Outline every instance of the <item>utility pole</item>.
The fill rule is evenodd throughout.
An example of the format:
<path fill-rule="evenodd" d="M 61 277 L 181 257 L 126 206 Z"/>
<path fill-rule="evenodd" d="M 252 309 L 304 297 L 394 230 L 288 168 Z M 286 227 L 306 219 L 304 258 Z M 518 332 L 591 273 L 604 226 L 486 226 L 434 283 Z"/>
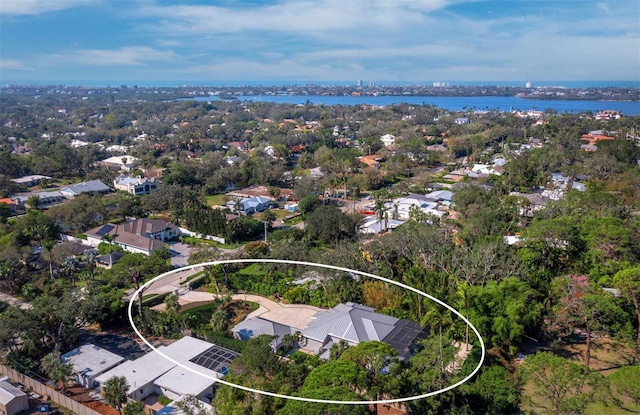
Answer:
<path fill-rule="evenodd" d="M 264 242 L 267 243 L 267 223 L 268 223 L 267 221 L 263 221 L 264 227 Z"/>

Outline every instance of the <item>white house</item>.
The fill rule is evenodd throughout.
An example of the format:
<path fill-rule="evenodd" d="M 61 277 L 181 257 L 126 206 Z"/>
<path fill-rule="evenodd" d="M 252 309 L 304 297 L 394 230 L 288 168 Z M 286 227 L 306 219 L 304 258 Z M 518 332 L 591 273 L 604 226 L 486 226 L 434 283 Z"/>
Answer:
<path fill-rule="evenodd" d="M 114 185 L 115 189 L 123 191 L 133 195 L 141 195 L 148 194 L 157 189 L 155 181 L 144 178 L 139 177 L 131 177 L 122 175 L 114 180 Z"/>
<path fill-rule="evenodd" d="M 95 378 L 126 360 L 123 357 L 90 343 L 87 343 L 62 355 L 61 358 L 62 363 L 69 364 L 73 367 L 73 373 L 75 382 L 83 387 L 91 389 L 95 387 Z"/>
<path fill-rule="evenodd" d="M 470 122 L 471 122 L 469 118 L 461 117 L 462 118 L 457 118 L 454 120 L 455 124 L 470 124 Z"/>
<path fill-rule="evenodd" d="M 157 348 L 159 352 L 153 351 L 133 361 L 126 361 L 97 377 L 96 381 L 100 388 L 109 379 L 115 376 L 123 376 L 127 379 L 129 386 L 127 393 L 128 397 L 135 400 L 142 400 L 151 394 L 164 395 L 171 399 L 176 399 L 183 395 L 193 395 L 202 400 L 209 401 L 213 395 L 214 380 L 197 375 L 192 372 L 181 367 L 164 357 L 160 353 L 190 368 L 214 378 L 219 378 L 228 372 L 231 362 L 240 354 L 196 338 L 186 336 L 167 346 L 161 346 Z"/>
<path fill-rule="evenodd" d="M 380 137 L 380 141 L 382 142 L 385 147 L 389 147 L 393 145 L 395 142 L 395 136 L 391 134 L 386 134 Z"/>
<path fill-rule="evenodd" d="M 366 218 L 362 225 L 360 227 L 360 232 L 366 234 L 376 234 L 385 232 L 388 230 L 392 230 L 404 224 L 405 222 L 398 220 L 392 219 Z"/>
<path fill-rule="evenodd" d="M 123 156 L 113 156 L 99 162 L 99 164 L 109 167 L 115 167 L 123 171 L 129 171 L 134 168 L 138 161 L 136 157 L 125 155 Z"/>
<path fill-rule="evenodd" d="M 297 202 L 287 202 L 286 204 L 285 202 L 284 209 L 287 211 L 292 213 L 297 212 L 299 211 L 299 207 Z"/>
<path fill-rule="evenodd" d="M 51 177 L 42 175 L 30 175 L 14 179 L 11 179 L 11 181 L 18 184 L 22 184 L 28 187 L 30 187 L 39 184 L 41 180 L 48 180 L 52 179 Z"/>
<path fill-rule="evenodd" d="M 242 199 L 238 202 L 234 200 L 227 202 L 226 206 L 230 208 L 232 211 L 236 211 L 242 212 L 248 215 L 258 212 L 261 212 L 269 208 L 271 201 L 269 198 L 261 196 L 256 196 Z"/>
<path fill-rule="evenodd" d="M 426 200 L 424 196 L 418 195 L 410 195 L 406 197 L 393 200 L 393 204 L 396 209 L 397 216 L 401 219 L 410 219 L 410 213 L 412 209 L 418 209 L 425 213 L 429 213 L 437 209 L 437 203 L 432 201 Z"/>

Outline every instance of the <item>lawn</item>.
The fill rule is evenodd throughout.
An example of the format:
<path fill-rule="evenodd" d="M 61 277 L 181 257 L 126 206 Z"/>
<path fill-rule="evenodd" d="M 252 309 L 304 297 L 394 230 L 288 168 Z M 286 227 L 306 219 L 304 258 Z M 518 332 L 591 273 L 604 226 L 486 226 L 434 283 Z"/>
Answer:
<path fill-rule="evenodd" d="M 214 195 L 208 196 L 206 198 L 206 204 L 209 206 L 221 206 L 225 205 L 229 198 L 227 195 L 223 194 L 216 194 L 218 195 Z"/>
<path fill-rule="evenodd" d="M 272 212 L 276 215 L 277 219 L 281 219 L 288 216 L 292 214 L 293 213 L 280 209 L 272 209 L 270 211 Z M 258 220 L 262 220 L 263 216 L 263 212 L 259 212 L 252 215 L 252 218 Z"/>
<path fill-rule="evenodd" d="M 299 215 L 289 220 L 284 221 L 284 224 L 287 225 L 291 226 L 295 225 L 304 221 L 302 215 Z"/>
<path fill-rule="evenodd" d="M 250 276 L 262 276 L 266 275 L 266 273 L 263 269 L 263 265 L 258 263 L 254 263 L 240 270 L 238 273 L 243 275 Z"/>

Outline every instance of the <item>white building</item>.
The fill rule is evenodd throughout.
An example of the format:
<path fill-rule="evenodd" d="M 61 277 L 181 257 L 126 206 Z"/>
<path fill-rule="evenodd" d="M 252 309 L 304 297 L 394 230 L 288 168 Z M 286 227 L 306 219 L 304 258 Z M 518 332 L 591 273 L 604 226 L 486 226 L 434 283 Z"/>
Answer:
<path fill-rule="evenodd" d="M 126 360 L 124 358 L 107 350 L 94 345 L 90 343 L 88 343 L 61 355 L 61 361 L 66 364 L 71 364 L 76 383 L 82 386 L 90 389 L 95 387 L 95 378 Z"/>
<path fill-rule="evenodd" d="M 155 181 L 144 178 L 139 177 L 131 177 L 122 175 L 114 180 L 114 186 L 116 190 L 121 190 L 133 195 L 141 195 L 148 194 L 157 189 Z"/>
<path fill-rule="evenodd" d="M 386 134 L 380 137 L 380 141 L 382 142 L 385 147 L 389 147 L 395 144 L 395 136 L 391 134 Z"/>
<path fill-rule="evenodd" d="M 138 162 L 138 158 L 131 156 L 126 155 L 122 156 L 113 156 L 99 162 L 99 164 L 109 167 L 115 167 L 123 171 L 129 171 L 135 167 Z"/>
<path fill-rule="evenodd" d="M 154 351 L 132 361 L 127 361 L 95 378 L 100 387 L 109 379 L 115 376 L 122 376 L 127 379 L 129 386 L 127 394 L 131 399 L 142 400 L 153 394 L 159 395 L 163 394 L 171 399 L 175 399 L 183 395 L 192 395 L 202 400 L 208 401 L 213 395 L 214 380 L 199 375 L 183 368 Z M 158 347 L 158 351 L 175 361 L 213 378 L 219 378 L 228 372 L 232 360 L 239 356 L 239 354 L 199 339 L 186 336 L 168 346 Z"/>

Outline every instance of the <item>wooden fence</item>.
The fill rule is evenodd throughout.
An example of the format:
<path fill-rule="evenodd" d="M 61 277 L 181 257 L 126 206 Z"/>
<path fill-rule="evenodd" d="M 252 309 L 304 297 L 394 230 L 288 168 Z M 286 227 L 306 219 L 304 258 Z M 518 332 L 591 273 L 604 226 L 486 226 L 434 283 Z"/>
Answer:
<path fill-rule="evenodd" d="M 38 381 L 24 374 L 0 364 L 0 372 L 11 379 L 15 383 L 22 384 L 24 390 L 34 393 L 43 397 L 49 397 L 52 401 L 61 406 L 68 409 L 74 413 L 80 415 L 102 415 L 102 414 L 66 396 Z"/>

